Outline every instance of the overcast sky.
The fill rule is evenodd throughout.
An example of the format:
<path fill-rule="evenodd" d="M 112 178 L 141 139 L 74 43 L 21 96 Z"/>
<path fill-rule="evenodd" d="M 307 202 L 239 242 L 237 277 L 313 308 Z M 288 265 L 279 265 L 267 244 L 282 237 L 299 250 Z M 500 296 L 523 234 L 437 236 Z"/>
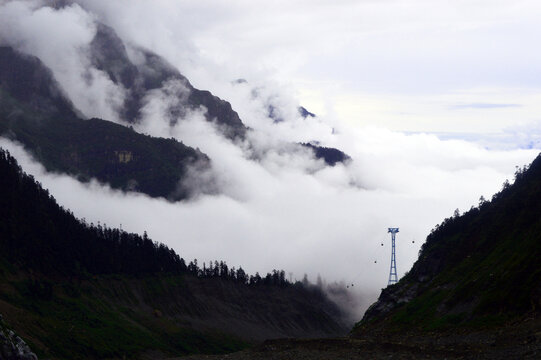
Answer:
<path fill-rule="evenodd" d="M 335 115 L 354 124 L 375 124 L 396 130 L 415 131 L 496 133 L 518 126 L 530 126 L 539 120 L 541 75 L 541 49 L 537 45 L 540 28 L 541 3 L 532 0 L 502 1 L 469 0 L 465 1 L 424 0 L 262 1 L 239 0 L 225 1 L 153 1 L 151 8 L 145 0 L 116 1 L 82 0 L 88 6 L 107 15 L 125 36 L 163 53 L 180 66 L 193 82 L 205 88 L 216 88 L 216 78 L 233 75 L 241 78 L 262 77 L 291 87 L 303 103 L 319 115 Z"/>
<path fill-rule="evenodd" d="M 541 32 L 541 24 L 537 20 L 541 6 L 533 1 L 281 1 L 79 0 L 78 4 L 57 11 L 40 7 L 40 1 L 0 2 L 0 41 L 41 58 L 83 114 L 119 121 L 113 105 L 121 103 L 124 93 L 99 70 L 91 68 L 91 81 L 81 81 L 90 64 L 86 49 L 95 32 L 95 20 L 112 25 L 131 50 L 141 46 L 155 51 L 177 67 L 196 87 L 209 90 L 232 104 L 244 123 L 254 129 L 248 140 L 261 157 L 256 162 L 243 144 L 232 143 L 195 112 L 171 129 L 165 118 L 169 94 L 182 90 L 180 84 L 167 84 L 176 91 L 156 91 L 145 99 L 144 119 L 135 129 L 157 136 L 174 137 L 207 153 L 213 160 L 212 177 L 220 179 L 220 195 L 204 195 L 188 203 L 174 204 L 136 194 L 125 194 L 96 183 L 87 186 L 67 177 L 47 173 L 16 145 L 2 138 L 0 145 L 9 148 L 28 171 L 44 184 L 61 204 L 73 210 L 77 216 L 142 233 L 146 229 L 152 238 L 172 246 L 188 259 L 223 259 L 233 266 L 243 265 L 250 273 L 282 268 L 300 278 L 307 272 L 313 281 L 318 273 L 327 279 L 355 282 L 357 292 L 369 295 L 356 311 L 364 309 L 386 283 L 389 264 L 388 227 L 399 227 L 398 270 L 400 276 L 415 262 L 418 250 L 431 228 L 459 208 L 463 211 L 477 204 L 480 195 L 490 198 L 507 178 L 511 180 L 516 167 L 531 162 L 541 148 L 541 51 L 535 39 Z M 353 158 L 352 164 L 325 167 L 306 153 L 290 152 L 289 143 L 313 140 L 341 149 Z M 266 106 L 270 101 L 286 119 L 278 125 L 267 117 Z M 306 122 L 295 112 L 300 103 L 319 116 Z M 240 77 L 249 83 L 231 84 Z"/>

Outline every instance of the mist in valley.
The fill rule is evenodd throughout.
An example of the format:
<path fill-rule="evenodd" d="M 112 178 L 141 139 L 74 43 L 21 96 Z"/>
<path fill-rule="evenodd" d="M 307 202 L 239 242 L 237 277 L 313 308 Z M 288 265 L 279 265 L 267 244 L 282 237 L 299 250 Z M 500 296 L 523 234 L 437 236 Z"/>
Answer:
<path fill-rule="evenodd" d="M 402 130 L 370 118 L 357 122 L 325 103 L 314 110 L 302 101 L 311 98 L 296 89 L 295 77 L 285 82 L 284 77 L 307 62 L 304 51 L 286 61 L 272 51 L 264 51 L 265 59 L 258 52 L 269 35 L 263 32 L 259 41 L 231 35 L 231 46 L 239 53 L 223 50 L 228 44 L 217 44 L 208 39 L 219 29 L 238 34 L 252 23 L 235 12 L 237 1 L 230 11 L 217 4 L 192 5 L 188 2 L 165 1 L 151 2 L 115 2 L 82 0 L 52 9 L 39 1 L 3 1 L 0 7 L 0 44 L 12 46 L 24 53 L 39 57 L 50 69 L 66 95 L 85 118 L 97 117 L 131 126 L 138 132 L 158 137 L 174 138 L 207 154 L 211 160 L 211 168 L 203 170 L 194 166 L 179 187 L 189 190 L 193 197 L 185 201 L 174 202 L 133 192 L 121 192 L 99 182 L 82 183 L 69 176 L 48 172 L 16 142 L 0 137 L 0 146 L 9 150 L 27 172 L 36 177 L 61 205 L 72 210 L 77 217 L 138 233 L 146 231 L 151 238 L 172 247 L 187 261 L 197 258 L 199 262 L 219 259 L 234 267 L 241 266 L 251 274 L 283 269 L 295 280 L 302 280 L 306 273 L 310 282 L 322 284 L 333 299 L 351 311 L 352 317 L 358 319 L 387 283 L 390 255 L 389 227 L 400 227 L 397 237 L 397 264 L 399 277 L 410 268 L 430 230 L 457 209 L 463 211 L 477 205 L 481 196 L 489 199 L 515 171 L 516 167 L 529 163 L 539 153 L 534 123 L 511 127 L 505 121 L 497 134 L 488 133 L 466 136 L 443 135 L 438 131 Z M 120 114 L 128 89 L 111 81 L 105 72 L 93 66 L 89 48 L 100 22 L 112 27 L 120 37 L 132 62 L 144 68 L 141 58 L 141 49 L 148 49 L 163 57 L 200 89 L 208 89 L 230 103 L 249 130 L 244 139 L 226 137 L 221 126 L 206 120 L 204 108 L 176 111 L 185 104 L 190 91 L 182 81 L 174 80 L 145 94 L 140 115 L 135 124 L 124 123 Z M 349 161 L 330 166 L 299 143 L 312 143 L 341 150 L 350 157 Z M 312 13 L 292 21 L 310 24 L 321 17 L 321 13 Z M 300 105 L 315 113 L 316 117 L 303 117 L 298 110 Z M 245 60 L 252 52 L 257 54 L 252 66 Z M 204 20 L 194 25 L 191 14 L 198 14 Z M 282 37 L 284 44 L 290 53 L 293 46 Z M 322 56 L 320 48 L 311 56 Z M 331 33 L 323 37 L 331 42 Z"/>

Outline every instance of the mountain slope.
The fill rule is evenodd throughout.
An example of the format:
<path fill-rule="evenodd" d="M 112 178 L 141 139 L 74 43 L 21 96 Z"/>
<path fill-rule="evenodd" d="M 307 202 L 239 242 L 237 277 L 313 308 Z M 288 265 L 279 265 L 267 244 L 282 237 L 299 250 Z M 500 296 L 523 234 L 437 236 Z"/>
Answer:
<path fill-rule="evenodd" d="M 226 269 L 222 262 L 212 276 L 198 267 L 195 261 L 187 265 L 174 251 L 143 236 L 78 221 L 70 212 L 59 207 L 47 191 L 42 189 L 36 181 L 22 172 L 16 161 L 7 153 L 0 149 L 0 285 L 0 312 L 9 328 L 15 330 L 41 357 L 70 359 L 138 357 L 151 350 L 170 355 L 193 353 L 221 353 L 243 348 L 249 342 L 278 337 L 330 336 L 342 334 L 347 330 L 340 320 L 341 311 L 318 290 L 273 279 L 272 275 L 255 282 L 256 277 L 248 277 L 242 270 Z"/>
<path fill-rule="evenodd" d="M 204 170 L 210 166 L 208 157 L 199 151 L 189 147 L 173 139 L 155 138 L 137 133 L 129 128 L 99 119 L 83 120 L 77 116 L 71 104 L 63 95 L 48 69 L 36 58 L 20 54 L 8 47 L 0 47 L 0 135 L 22 143 L 49 171 L 63 172 L 75 176 L 84 182 L 93 178 L 109 184 L 112 188 L 141 192 L 154 197 L 163 197 L 173 200 L 183 199 L 189 196 L 187 190 L 181 184 L 190 165 Z"/>
<path fill-rule="evenodd" d="M 224 134 L 231 139 L 243 138 L 247 129 L 229 103 L 213 95 L 208 91 L 196 89 L 190 83 L 180 72 L 158 55 L 143 49 L 135 49 L 139 57 L 139 63 L 135 64 L 130 60 L 124 44 L 113 29 L 101 23 L 97 23 L 96 35 L 90 45 L 92 63 L 98 69 L 104 71 L 115 84 L 123 86 L 127 90 L 124 105 L 120 112 L 121 118 L 129 123 L 134 123 L 140 120 L 142 110 L 145 104 L 145 97 L 151 95 L 152 91 L 166 87 L 168 82 L 179 82 L 184 89 L 169 107 L 170 122 L 174 123 L 189 110 L 195 110 L 203 106 L 206 110 L 204 118 L 221 126 Z"/>
<path fill-rule="evenodd" d="M 527 168 L 517 171 L 514 184 L 505 183 L 502 191 L 489 202 L 482 199 L 478 208 L 473 208 L 461 216 L 457 215 L 447 219 L 433 230 L 420 251 L 419 258 L 408 273 L 398 283 L 383 290 L 377 302 L 367 310 L 363 319 L 352 332 L 355 337 L 375 331 L 428 330 L 494 328 L 528 316 L 538 317 L 541 307 L 541 231 L 541 156 Z"/>
<path fill-rule="evenodd" d="M 56 114 L 68 117 L 76 117 L 75 109 L 72 104 L 65 96 L 60 89 L 52 74 L 41 62 L 38 58 L 23 55 L 11 48 L 6 46 L 0 46 L 0 102 L 2 113 L 6 115 L 13 111 L 17 110 L 9 103 L 7 98 L 11 97 L 17 102 L 25 105 L 18 111 L 23 111 L 25 107 L 37 113 L 44 114 Z"/>
<path fill-rule="evenodd" d="M 189 167 L 196 169 L 196 173 L 210 168 L 210 161 L 206 155 L 173 139 L 163 139 L 146 136 L 114 123 L 98 119 L 83 120 L 73 105 L 65 96 L 49 70 L 37 58 L 21 54 L 9 47 L 0 47 L 0 135 L 22 143 L 48 171 L 67 173 L 84 182 L 94 178 L 116 189 L 140 192 L 155 197 L 162 197 L 172 200 L 181 200 L 190 197 L 189 189 L 182 185 Z M 112 79 L 126 86 L 129 94 L 123 112 L 132 114 L 131 121 L 136 122 L 145 95 L 171 80 L 184 82 L 186 86 L 190 86 L 180 74 L 156 55 L 145 53 L 146 65 L 138 67 L 129 62 L 124 45 L 109 28 L 101 26 L 96 39 L 100 39 L 100 49 L 93 52 L 95 60 Z M 187 106 L 182 99 L 170 110 L 178 112 L 170 115 L 175 119 L 179 112 L 204 104 L 209 110 L 207 115 L 213 114 L 228 136 L 232 138 L 243 137 L 246 129 L 229 104 L 213 97 L 210 93 L 191 88 Z M 315 157 L 324 159 L 327 164 L 333 166 L 338 162 L 345 162 L 349 157 L 338 150 L 314 145 L 304 145 L 313 150 Z"/>

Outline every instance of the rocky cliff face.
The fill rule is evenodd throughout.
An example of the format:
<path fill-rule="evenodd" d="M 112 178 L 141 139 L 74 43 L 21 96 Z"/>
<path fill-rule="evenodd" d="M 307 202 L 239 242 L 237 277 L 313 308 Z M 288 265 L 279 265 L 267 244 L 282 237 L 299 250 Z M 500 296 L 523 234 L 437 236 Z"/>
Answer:
<path fill-rule="evenodd" d="M 27 344 L 18 336 L 11 330 L 6 327 L 3 321 L 3 318 L 0 314 L 0 359 L 9 360 L 38 360 L 37 356 L 33 353 Z"/>

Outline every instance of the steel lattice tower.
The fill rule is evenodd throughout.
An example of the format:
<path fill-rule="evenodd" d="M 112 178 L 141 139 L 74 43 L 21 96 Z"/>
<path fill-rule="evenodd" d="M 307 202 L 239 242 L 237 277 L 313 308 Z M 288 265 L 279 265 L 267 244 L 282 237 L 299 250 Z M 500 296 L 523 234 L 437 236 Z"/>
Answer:
<path fill-rule="evenodd" d="M 396 262 L 395 241 L 395 237 L 397 232 L 399 232 L 399 228 L 388 228 L 388 233 L 391 233 L 392 241 L 392 248 L 391 259 L 390 272 L 389 276 L 388 285 L 395 284 L 398 280 L 397 275 Z"/>

